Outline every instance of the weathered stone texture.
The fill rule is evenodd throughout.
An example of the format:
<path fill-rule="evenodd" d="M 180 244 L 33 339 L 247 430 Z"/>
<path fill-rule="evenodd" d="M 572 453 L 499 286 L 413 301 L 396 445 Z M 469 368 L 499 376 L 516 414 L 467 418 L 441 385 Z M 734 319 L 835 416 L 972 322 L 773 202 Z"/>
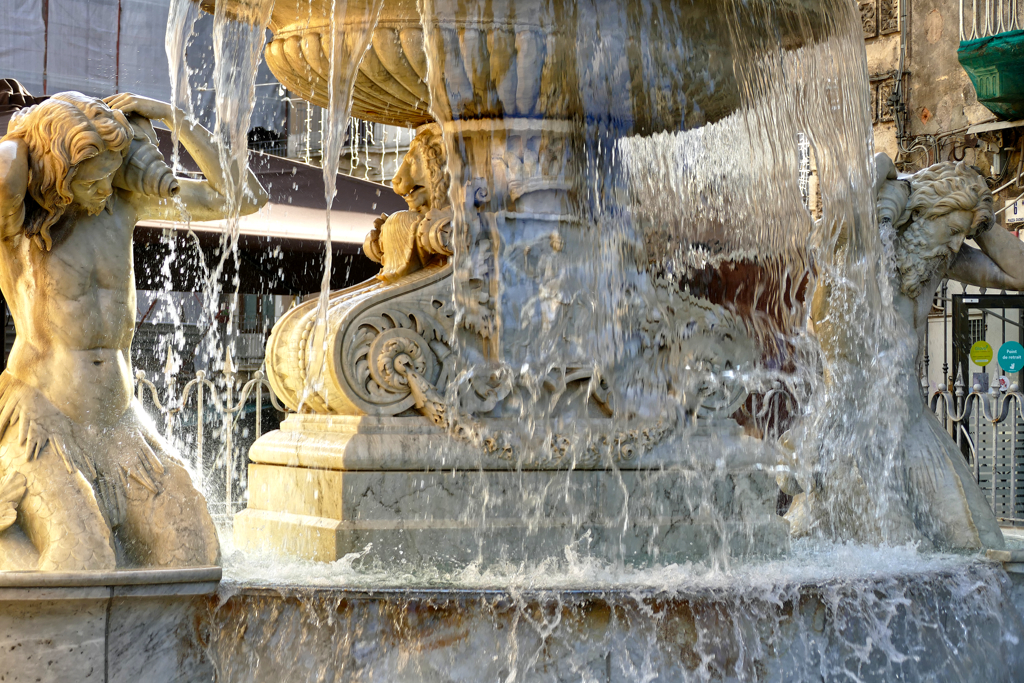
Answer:
<path fill-rule="evenodd" d="M 879 0 L 879 33 L 885 35 L 899 31 L 900 27 L 900 0 Z"/>
<path fill-rule="evenodd" d="M 883 122 L 893 122 L 895 119 L 895 109 L 890 99 L 895 90 L 896 84 L 895 78 L 891 77 L 877 84 L 878 93 L 877 114 L 876 120 Z"/>
<path fill-rule="evenodd" d="M 876 0 L 867 0 L 859 3 L 859 5 L 865 38 L 872 38 L 878 36 L 878 28 Z"/>

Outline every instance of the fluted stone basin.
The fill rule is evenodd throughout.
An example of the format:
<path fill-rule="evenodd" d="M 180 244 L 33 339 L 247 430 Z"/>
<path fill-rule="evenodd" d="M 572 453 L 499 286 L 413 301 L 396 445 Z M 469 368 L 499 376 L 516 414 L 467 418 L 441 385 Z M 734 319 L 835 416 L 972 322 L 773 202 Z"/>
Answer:
<path fill-rule="evenodd" d="M 374 29 L 370 47 L 361 61 L 353 95 L 352 115 L 368 121 L 412 127 L 433 121 L 428 84 L 427 51 L 437 52 L 437 93 L 447 90 L 448 101 L 434 101 L 437 118 L 547 117 L 562 118 L 610 114 L 633 123 L 635 133 L 698 126 L 721 119 L 740 107 L 740 95 L 734 71 L 734 53 L 767 19 L 783 30 L 772 39 L 773 45 L 792 50 L 831 33 L 836 27 L 820 0 L 755 0 L 735 9 L 718 0 L 660 0 L 648 3 L 602 1 L 588 5 L 567 0 L 546 3 L 539 0 L 470 4 L 444 0 L 427 0 L 422 18 L 416 0 L 386 0 Z M 316 105 L 328 107 L 331 7 L 348 9 L 341 25 L 366 24 L 366 0 L 276 0 L 270 22 L 274 37 L 265 52 L 267 63 L 282 84 Z M 589 102 L 574 95 L 580 88 L 579 77 L 593 76 L 597 68 L 620 77 Z M 586 48 L 597 31 L 622 50 L 614 55 L 603 55 L 603 67 Z M 243 18 L 254 0 L 230 0 L 227 11 Z M 216 0 L 203 0 L 204 9 L 212 10 Z"/>

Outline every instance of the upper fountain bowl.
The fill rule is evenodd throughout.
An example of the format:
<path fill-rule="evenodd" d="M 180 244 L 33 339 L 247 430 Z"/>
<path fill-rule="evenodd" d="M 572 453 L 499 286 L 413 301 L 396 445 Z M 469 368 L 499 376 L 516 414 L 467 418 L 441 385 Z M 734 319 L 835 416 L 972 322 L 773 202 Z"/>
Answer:
<path fill-rule="evenodd" d="M 360 64 L 353 92 L 352 115 L 368 121 L 414 127 L 436 120 L 487 118 L 525 118 L 615 120 L 633 134 L 696 127 L 725 117 L 740 107 L 741 95 L 734 68 L 734 54 L 753 45 L 750 36 L 766 36 L 764 27 L 771 26 L 772 48 L 794 49 L 832 34 L 836 25 L 824 0 L 752 0 L 740 11 L 719 0 L 597 0 L 588 4 L 567 0 L 507 0 L 485 3 L 438 0 L 386 0 L 373 29 L 371 44 Z M 338 11 L 342 27 L 367 29 L 367 0 L 276 0 L 270 23 L 274 36 L 265 53 L 269 67 L 282 84 L 309 102 L 326 107 L 329 101 L 332 7 Z M 226 12 L 242 19 L 253 14 L 255 0 L 227 0 Z M 203 8 L 211 12 L 216 0 L 202 0 Z M 353 36 L 363 31 L 342 31 Z"/>

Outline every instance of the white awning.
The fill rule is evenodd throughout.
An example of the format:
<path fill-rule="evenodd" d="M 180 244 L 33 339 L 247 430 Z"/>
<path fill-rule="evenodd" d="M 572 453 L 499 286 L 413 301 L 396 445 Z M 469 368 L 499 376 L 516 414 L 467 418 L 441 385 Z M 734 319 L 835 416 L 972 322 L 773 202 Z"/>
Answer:
<path fill-rule="evenodd" d="M 326 237 L 326 210 L 284 204 L 268 203 L 263 209 L 255 214 L 240 218 L 239 223 L 240 234 L 266 237 L 324 241 Z M 372 229 L 375 218 L 379 215 L 344 211 L 331 211 L 331 238 L 334 243 L 362 244 L 368 232 Z M 193 223 L 188 226 L 194 231 L 225 232 L 229 224 L 225 220 Z M 180 222 L 146 220 L 138 224 L 144 227 L 186 230 L 186 225 Z"/>

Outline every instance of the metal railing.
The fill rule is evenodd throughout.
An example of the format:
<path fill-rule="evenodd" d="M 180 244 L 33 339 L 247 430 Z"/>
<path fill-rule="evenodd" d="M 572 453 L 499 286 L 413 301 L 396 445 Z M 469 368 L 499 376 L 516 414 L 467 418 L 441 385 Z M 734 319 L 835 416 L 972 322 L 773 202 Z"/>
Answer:
<path fill-rule="evenodd" d="M 989 392 L 982 392 L 977 385 L 968 392 L 959 372 L 953 392 L 943 389 L 933 392 L 930 398 L 930 407 L 945 424 L 967 458 L 976 480 L 988 499 L 998 520 L 1005 525 L 1024 525 L 1024 434 L 1024 396 L 1017 384 L 1012 384 L 1005 394 L 994 384 Z"/>
<path fill-rule="evenodd" d="M 960 42 L 984 38 L 1011 31 L 1024 30 L 1024 0 L 960 0 Z"/>
<path fill-rule="evenodd" d="M 162 418 L 164 436 L 177 446 L 200 477 L 199 486 L 208 492 L 220 493 L 220 500 L 207 500 L 215 516 L 235 514 L 244 504 L 246 452 L 239 445 L 238 427 L 241 416 L 252 406 L 254 415 L 253 441 L 263 435 L 263 409 L 270 406 L 282 413 L 287 411 L 274 394 L 262 371 L 255 371 L 249 381 L 241 382 L 229 352 L 216 378 L 201 370 L 178 391 L 176 377 L 165 373 L 164 388 L 157 387 L 142 370 L 136 372 L 135 393 L 144 408 Z M 930 406 L 961 449 L 1001 524 L 1024 525 L 1024 394 L 1015 383 L 1003 394 L 995 383 L 990 391 L 968 390 L 959 372 L 952 393 L 944 388 L 930 394 Z M 766 440 L 776 441 L 789 423 L 786 414 L 797 409 L 789 388 L 776 381 L 769 391 L 751 396 L 751 414 Z M 217 481 L 203 480 L 213 476 Z"/>
<path fill-rule="evenodd" d="M 199 487 L 211 497 L 214 491 L 219 492 L 221 482 L 206 481 L 207 477 L 216 477 L 217 470 L 222 469 L 223 492 L 221 501 L 207 500 L 214 514 L 232 515 L 243 504 L 246 487 L 245 454 L 244 449 L 237 449 L 239 421 L 252 404 L 254 411 L 254 441 L 263 434 L 263 409 L 268 405 L 283 413 L 287 409 L 278 401 L 262 371 L 255 371 L 250 379 L 239 386 L 238 374 L 229 350 L 218 377 L 209 377 L 202 369 L 178 391 L 176 376 L 166 373 L 162 390 L 146 377 L 146 373 L 140 370 L 135 375 L 135 395 L 147 411 L 162 417 L 164 436 L 173 443 L 199 476 Z M 213 433 L 207 433 L 212 425 Z"/>

